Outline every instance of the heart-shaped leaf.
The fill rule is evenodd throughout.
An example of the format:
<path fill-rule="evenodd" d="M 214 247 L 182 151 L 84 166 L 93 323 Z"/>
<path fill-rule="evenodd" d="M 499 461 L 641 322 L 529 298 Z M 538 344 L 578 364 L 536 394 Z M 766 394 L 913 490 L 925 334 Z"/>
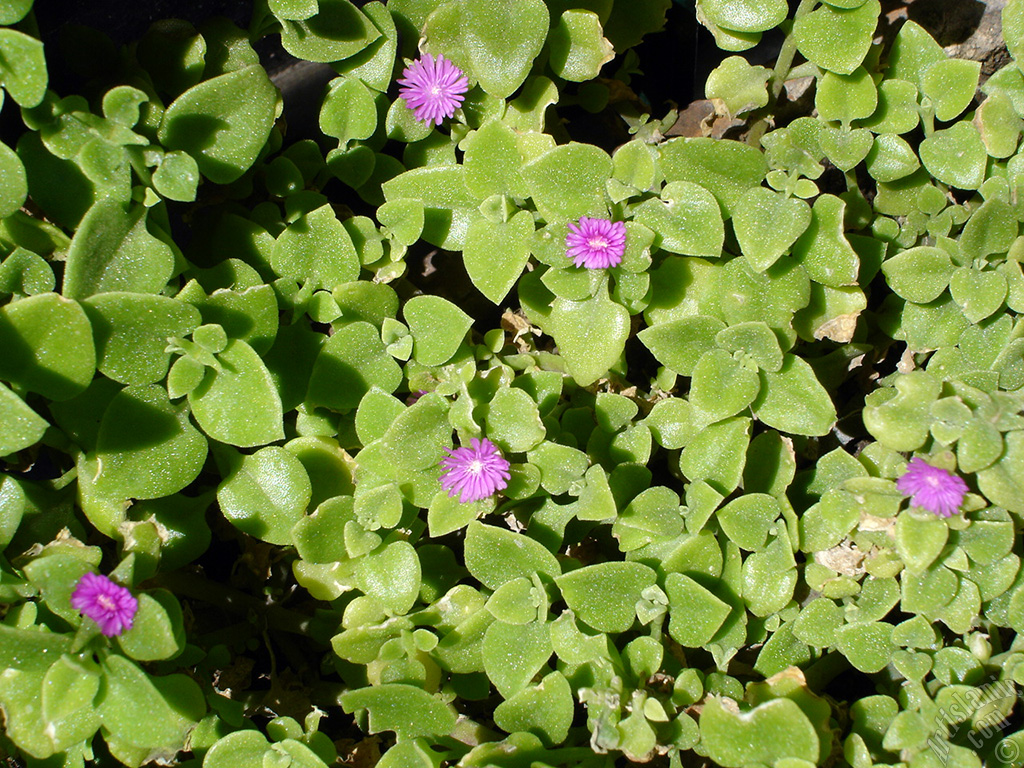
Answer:
<path fill-rule="evenodd" d="M 743 254 L 755 271 L 762 272 L 776 262 L 806 230 L 811 221 L 811 208 L 806 202 L 797 198 L 787 197 L 764 187 L 754 187 L 743 193 L 733 215 L 733 226 Z"/>
<path fill-rule="evenodd" d="M 972 323 L 976 323 L 988 317 L 1002 307 L 1007 295 L 1007 281 L 1001 272 L 989 270 L 984 271 L 967 267 L 960 267 L 950 277 L 950 293 L 965 315 Z"/>

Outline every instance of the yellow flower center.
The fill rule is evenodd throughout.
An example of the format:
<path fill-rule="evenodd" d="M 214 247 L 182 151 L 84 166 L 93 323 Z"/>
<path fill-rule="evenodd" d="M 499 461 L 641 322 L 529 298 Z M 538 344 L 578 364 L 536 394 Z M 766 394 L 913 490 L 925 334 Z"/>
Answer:
<path fill-rule="evenodd" d="M 107 595 L 99 595 L 97 598 L 98 605 L 106 611 L 115 611 L 117 607 L 114 601 Z"/>

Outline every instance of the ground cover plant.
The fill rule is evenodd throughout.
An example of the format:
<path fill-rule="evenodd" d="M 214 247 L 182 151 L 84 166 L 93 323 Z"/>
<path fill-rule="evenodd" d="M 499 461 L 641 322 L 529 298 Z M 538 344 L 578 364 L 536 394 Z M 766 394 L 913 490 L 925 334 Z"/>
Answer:
<path fill-rule="evenodd" d="M 670 9 L 668 0 L 274 0 L 254 3 L 247 30 L 224 18 L 156 23 L 141 39 L 119 47 L 98 31 L 69 26 L 59 45 L 41 44 L 31 0 L 0 2 L 0 71 L 8 144 L 0 144 L 0 753 L 11 765 L 378 766 L 397 768 L 655 765 L 958 767 L 1021 765 L 1024 601 L 1020 535 L 1024 510 L 1024 236 L 1024 154 L 1018 154 L 1024 108 L 1024 1 L 1006 2 L 1001 24 L 1009 54 L 994 72 L 948 54 L 919 23 L 886 17 L 878 0 L 703 0 Z M 694 13 L 724 53 L 705 83 L 708 111 L 694 128 L 643 95 L 644 47 L 679 12 Z M 294 58 L 331 66 L 313 138 L 290 135 L 285 102 L 253 47 L 275 37 Z M 80 87 L 63 93 L 49 75 L 59 58 Z M 775 39 L 770 68 L 747 57 Z"/>

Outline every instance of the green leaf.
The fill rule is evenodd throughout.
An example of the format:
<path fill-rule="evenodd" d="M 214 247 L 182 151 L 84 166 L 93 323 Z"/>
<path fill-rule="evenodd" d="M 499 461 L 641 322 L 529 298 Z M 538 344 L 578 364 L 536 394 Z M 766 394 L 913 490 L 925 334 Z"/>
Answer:
<path fill-rule="evenodd" d="M 580 568 L 557 577 L 556 582 L 567 604 L 583 622 L 601 632 L 625 632 L 632 627 L 636 619 L 636 606 L 644 590 L 656 583 L 656 574 L 651 568 L 636 562 L 605 562 Z"/>
<path fill-rule="evenodd" d="M 366 393 L 375 386 L 388 393 L 394 391 L 402 381 L 402 370 L 386 351 L 378 330 L 368 322 L 358 321 L 349 324 L 330 336 L 318 355 L 309 382 L 307 400 L 310 404 L 324 406 L 342 412 L 355 408 Z"/>
<path fill-rule="evenodd" d="M 533 449 L 544 439 L 545 429 L 536 403 L 526 392 L 520 389 L 508 387 L 499 389 L 487 406 L 485 418 L 487 436 L 505 453 L 521 453 Z"/>
<path fill-rule="evenodd" d="M 792 601 L 798 578 L 792 546 L 784 526 L 779 528 L 780 534 L 762 551 L 753 553 L 744 560 L 742 568 L 743 586 L 743 595 L 749 611 L 755 616 L 766 617 L 779 612 Z"/>
<path fill-rule="evenodd" d="M 105 727 L 120 740 L 130 745 L 150 750 L 167 750 L 175 752 L 183 747 L 188 733 L 205 712 L 205 702 L 198 685 L 185 675 L 172 675 L 151 678 L 130 660 L 117 655 L 110 655 L 103 660 L 104 682 L 97 704 L 97 710 Z M 139 712 L 146 712 L 146 717 L 139 719 Z"/>
<path fill-rule="evenodd" d="M 756 370 L 735 359 L 730 353 L 722 349 L 713 349 L 703 354 L 693 370 L 689 400 L 694 406 L 705 414 L 708 421 L 714 422 L 740 413 L 756 399 L 762 385 Z"/>
<path fill-rule="evenodd" d="M 777 336 L 764 322 L 750 321 L 731 325 L 715 335 L 715 342 L 720 348 L 732 353 L 738 353 L 761 369 L 775 373 L 781 369 L 784 358 Z"/>
<path fill-rule="evenodd" d="M 633 551 L 654 541 L 661 541 L 674 538 L 683 531 L 683 519 L 680 509 L 679 496 L 673 491 L 660 485 L 645 490 L 631 500 L 625 509 L 616 517 L 612 527 L 612 536 L 618 540 L 620 551 L 625 552 Z"/>
<path fill-rule="evenodd" d="M 5 25 L 12 25 L 20 21 L 24 18 L 31 9 L 33 4 L 33 0 L 7 0 L 2 8 L 0 8 L 0 24 Z"/>
<path fill-rule="evenodd" d="M 1010 250 L 1017 236 L 1015 211 L 1009 204 L 994 198 L 986 201 L 975 210 L 965 225 L 959 241 L 960 253 L 970 260 L 980 259 L 995 254 L 1002 254 Z"/>
<path fill-rule="evenodd" d="M 522 173 L 530 193 L 538 210 L 548 223 L 576 220 L 583 215 L 607 219 L 607 206 L 604 193 L 606 183 L 612 174 L 612 160 L 605 151 L 594 145 L 571 142 L 552 148 L 523 166 Z"/>
<path fill-rule="evenodd" d="M 6 713 L 5 735 L 21 749 L 45 759 L 66 751 L 72 751 L 86 739 L 91 739 L 101 723 L 92 707 L 83 707 L 62 719 L 47 720 L 40 705 L 41 687 L 46 679 L 42 673 L 29 674 L 12 669 L 0 684 L 0 697 Z"/>
<path fill-rule="evenodd" d="M 726 768 L 740 768 L 754 764 L 773 765 L 788 759 L 804 761 L 799 765 L 812 765 L 817 763 L 819 752 L 819 737 L 813 725 L 797 703 L 787 698 L 769 700 L 749 710 L 740 712 L 733 701 L 712 696 L 706 701 L 699 720 L 702 743 L 712 761 Z"/>
<path fill-rule="evenodd" d="M 625 308 L 611 300 L 605 290 L 600 290 L 596 295 L 583 301 L 572 301 L 557 297 L 542 328 L 554 338 L 570 374 L 580 386 L 588 386 L 606 374 L 622 353 L 630 328 L 629 313 Z"/>
<path fill-rule="evenodd" d="M 474 3 L 446 2 L 430 15 L 423 30 L 423 35 L 429 41 L 428 52 L 444 54 L 462 68 L 471 78 L 475 78 L 486 93 L 498 99 L 506 99 L 522 85 L 547 36 L 549 25 L 548 9 L 541 0 L 480 0 Z"/>
<path fill-rule="evenodd" d="M 750 551 L 760 551 L 765 548 L 769 534 L 781 512 L 778 501 L 774 497 L 763 493 L 748 493 L 730 502 L 716 512 L 716 518 L 725 534 L 742 549 Z"/>
<path fill-rule="evenodd" d="M 479 214 L 478 210 L 480 202 L 469 190 L 466 183 L 467 174 L 465 165 L 456 164 L 417 168 L 400 174 L 383 183 L 382 188 L 387 201 L 409 198 L 422 201 L 424 205 L 424 225 L 422 238 L 429 243 L 450 250 L 460 250 L 464 245 L 467 227 Z"/>
<path fill-rule="evenodd" d="M 952 186 L 963 189 L 978 189 L 985 177 L 985 170 L 988 157 L 978 129 L 971 122 L 961 121 L 946 129 L 936 130 L 921 142 L 919 152 L 922 164 L 936 179 Z"/>
<path fill-rule="evenodd" d="M 413 356 L 418 363 L 427 366 L 435 366 L 442 365 L 450 360 L 461 344 L 472 323 L 472 319 L 452 303 L 438 296 L 421 295 L 409 299 L 403 308 L 404 316 L 414 340 Z"/>
<path fill-rule="evenodd" d="M 278 93 L 261 66 L 249 66 L 202 82 L 190 88 L 169 105 L 159 127 L 159 139 L 167 149 L 184 151 L 195 159 L 202 174 L 217 184 L 228 184 L 238 179 L 253 163 L 269 137 L 278 109 Z"/>
<path fill-rule="evenodd" d="M 269 543 L 283 545 L 292 543 L 292 529 L 304 516 L 312 491 L 309 477 L 302 464 L 294 454 L 278 446 L 266 446 L 252 454 L 243 456 L 238 460 L 217 491 L 217 500 L 226 519 L 242 532 Z"/>
<path fill-rule="evenodd" d="M 877 135 L 866 159 L 868 172 L 876 181 L 888 183 L 906 177 L 915 171 L 921 166 L 916 154 L 907 142 L 897 135 L 890 133 Z"/>
<path fill-rule="evenodd" d="M 936 61 L 924 69 L 921 80 L 921 91 L 923 96 L 931 100 L 935 109 L 935 118 L 946 123 L 958 117 L 969 106 L 977 90 L 981 67 L 981 62 L 957 58 L 950 58 Z"/>
<path fill-rule="evenodd" d="M 178 655 L 185 647 L 185 634 L 182 610 L 179 603 L 172 593 L 162 588 L 138 595 L 138 609 L 131 629 L 118 636 L 117 642 L 126 655 L 137 661 L 155 661 L 172 658 Z"/>
<path fill-rule="evenodd" d="M 834 645 L 837 630 L 844 624 L 843 610 L 833 601 L 822 597 L 817 597 L 804 606 L 799 615 L 793 622 L 793 633 L 796 637 L 812 646 L 821 648 Z"/>
<path fill-rule="evenodd" d="M 643 422 L 650 428 L 655 441 L 664 448 L 671 450 L 682 448 L 697 434 L 702 424 L 702 417 L 697 415 L 689 401 L 681 398 L 667 398 L 657 402 Z"/>
<path fill-rule="evenodd" d="M 377 126 L 377 110 L 374 96 L 362 81 L 354 77 L 340 77 L 332 81 L 322 103 L 319 115 L 319 126 L 323 133 L 339 140 L 341 147 L 350 141 L 367 139 L 372 136 Z"/>
<path fill-rule="evenodd" d="M 844 654 L 854 667 L 862 672 L 871 673 L 880 671 L 891 661 L 893 652 L 896 648 L 892 641 L 893 629 L 892 625 L 882 622 L 862 622 L 845 625 L 837 631 L 837 649 Z"/>
<path fill-rule="evenodd" d="M 807 203 L 797 198 L 788 197 L 763 187 L 752 187 L 743 194 L 733 216 L 733 226 L 743 254 L 754 269 L 760 273 L 776 262 L 796 241 L 811 223 L 811 210 Z"/>
<path fill-rule="evenodd" d="M 148 211 L 144 206 L 137 205 L 128 210 L 114 200 L 100 199 L 89 209 L 72 239 L 64 274 L 63 294 L 72 298 L 83 298 L 99 293 L 114 291 L 128 291 L 142 293 L 160 293 L 174 272 L 175 256 L 173 248 L 151 233 L 147 227 Z"/>
<path fill-rule="evenodd" d="M 659 199 L 649 199 L 640 204 L 635 210 L 634 219 L 656 232 L 655 246 L 669 252 L 689 255 L 715 257 L 720 256 L 724 237 L 724 228 L 718 203 L 712 194 L 700 185 L 683 181 L 671 181 L 663 188 Z"/>
<path fill-rule="evenodd" d="M 27 405 L 18 396 L 0 383 L 0 424 L 4 425 L 0 431 L 0 456 L 5 456 L 29 447 L 40 440 L 48 426 L 47 422 Z M 0 536 L 0 542 L 4 537 Z"/>
<path fill-rule="evenodd" d="M 431 393 L 422 396 L 413 406 L 398 414 L 387 430 L 381 441 L 382 446 L 388 450 L 395 465 L 404 469 L 417 470 L 434 468 L 443 456 L 443 449 L 450 446 L 451 425 L 448 419 L 448 402 L 438 395 Z"/>
<path fill-rule="evenodd" d="M 787 353 L 784 357 L 783 365 L 778 373 L 762 370 L 760 374 L 762 385 L 759 395 L 752 405 L 753 411 L 759 420 L 783 432 L 794 434 L 817 436 L 826 435 L 836 422 L 836 411 L 827 391 L 822 387 L 809 364 L 801 358 Z"/>
<path fill-rule="evenodd" d="M 259 731 L 250 729 L 235 731 L 227 734 L 216 740 L 204 756 L 203 763 L 208 768 L 234 768 L 264 766 L 264 757 L 270 745 L 265 736 Z"/>
<path fill-rule="evenodd" d="M 564 743 L 574 716 L 574 703 L 571 687 L 561 672 L 550 672 L 535 686 L 524 688 L 507 700 L 499 704 L 494 711 L 495 725 L 509 733 L 529 732 L 541 738 L 546 746 L 550 747 Z"/>
<path fill-rule="evenodd" d="M 572 82 L 583 82 L 597 77 L 602 67 L 614 57 L 614 49 L 610 42 L 604 38 L 600 20 L 596 14 L 590 11 L 581 9 L 566 9 L 548 34 L 548 43 L 550 50 L 550 64 L 554 72 L 563 79 Z"/>
<path fill-rule="evenodd" d="M 745 417 L 731 417 L 699 431 L 696 437 L 687 444 L 680 456 L 680 469 L 687 478 L 693 481 L 704 480 L 718 491 L 727 494 L 737 487 L 741 479 L 749 441 L 750 419 Z"/>
<path fill-rule="evenodd" d="M 838 121 L 847 126 L 852 121 L 871 117 L 875 112 L 878 102 L 876 86 L 866 69 L 858 66 L 851 74 L 843 75 L 827 71 L 818 82 L 815 97 L 815 104 L 819 118 L 828 121 Z"/>
<path fill-rule="evenodd" d="M 391 83 L 396 57 L 399 33 L 392 15 L 395 9 L 390 5 L 386 7 L 382 3 L 374 1 L 362 5 L 361 10 L 381 33 L 380 37 L 370 43 L 365 49 L 341 62 L 334 62 L 334 69 L 342 74 L 357 77 L 370 87 L 380 92 L 386 91 Z"/>
<path fill-rule="evenodd" d="M 807 271 L 809 277 L 820 284 L 832 287 L 857 284 L 860 262 L 858 256 L 843 233 L 846 202 L 837 197 L 825 194 L 814 202 L 810 224 L 793 246 L 793 256 Z"/>
<path fill-rule="evenodd" d="M 984 271 L 967 267 L 960 267 L 954 271 L 950 279 L 950 292 L 953 299 L 961 308 L 965 316 L 974 324 L 990 316 L 1002 307 L 1006 298 L 1008 288 L 1006 279 L 1002 273 L 991 270 Z"/>
<path fill-rule="evenodd" d="M 447 736 L 456 725 L 456 717 L 453 711 L 441 701 L 420 688 L 404 684 L 391 683 L 348 691 L 341 695 L 340 704 L 347 714 L 359 710 L 367 710 L 369 714 L 369 732 L 374 733 L 389 730 L 395 732 L 399 742 L 423 736 Z"/>
<path fill-rule="evenodd" d="M 875 438 L 892 449 L 902 451 L 917 450 L 927 439 L 932 420 L 929 407 L 939 397 L 941 383 L 925 371 L 913 371 L 897 378 L 895 382 L 895 393 L 891 390 L 879 390 L 880 394 L 867 397 L 863 414 L 864 424 Z"/>
<path fill-rule="evenodd" d="M 849 171 L 861 163 L 868 155 L 873 145 L 873 135 L 866 129 L 861 128 L 850 130 L 845 127 L 826 126 L 822 127 L 819 134 L 819 143 L 827 158 L 839 169 L 843 171 Z M 797 186 L 796 193 L 802 194 Z"/>
<path fill-rule="evenodd" d="M 470 573 L 489 589 L 495 590 L 515 578 L 528 577 L 534 573 L 544 574 L 552 578 L 557 578 L 562 571 L 555 557 L 538 542 L 526 536 L 475 521 L 469 523 L 464 546 L 465 564 Z"/>
<path fill-rule="evenodd" d="M 508 698 L 525 688 L 534 677 L 544 666 L 553 653 L 553 649 L 548 626 L 542 622 L 517 625 L 496 621 L 490 625 L 485 633 L 482 650 L 484 669 L 488 677 L 502 696 Z"/>
<path fill-rule="evenodd" d="M 775 27 L 786 18 L 788 10 L 785 0 L 711 0 L 702 0 L 700 7 L 706 18 L 714 24 L 732 31 L 749 33 L 766 31 Z"/>
<path fill-rule="evenodd" d="M 187 337 L 202 321 L 199 312 L 190 304 L 161 296 L 122 292 L 108 292 L 94 295 L 83 301 L 83 306 L 90 318 L 97 349 L 99 370 L 110 379 L 126 384 L 149 384 L 159 382 L 167 373 L 170 357 L 167 347 L 169 337 Z"/>
<path fill-rule="evenodd" d="M 516 197 L 524 197 L 528 194 L 521 173 L 523 157 L 516 140 L 516 133 L 499 120 L 489 120 L 477 130 L 471 133 L 463 141 L 466 187 L 478 198 L 485 199 L 495 194 L 503 194 Z"/>
<path fill-rule="evenodd" d="M 989 95 L 975 112 L 975 118 L 988 154 L 992 157 L 999 159 L 1010 157 L 1016 151 L 1024 125 L 1014 108 L 1012 99 L 1004 93 L 996 92 Z"/>
<path fill-rule="evenodd" d="M 96 489 L 105 495 L 119 499 L 146 499 L 167 496 L 186 487 L 199 475 L 207 456 L 207 442 L 189 420 L 187 407 L 172 405 L 165 390 L 156 384 L 126 387 L 113 397 L 103 414 L 97 439 L 95 455 L 99 470 L 93 479 Z"/>
<path fill-rule="evenodd" d="M 945 546 L 949 532 L 947 524 L 941 519 L 929 513 L 925 513 L 911 509 L 903 512 L 897 516 L 894 530 L 897 549 L 910 574 L 921 574 L 939 555 Z"/>
<path fill-rule="evenodd" d="M 665 589 L 669 600 L 670 618 L 668 630 L 670 637 L 684 647 L 691 648 L 701 648 L 707 645 L 718 632 L 731 612 L 731 607 L 693 579 L 681 573 L 669 573 L 665 580 Z"/>
<path fill-rule="evenodd" d="M 715 348 L 715 339 L 717 334 L 726 328 L 726 324 L 717 318 L 699 315 L 656 324 L 640 332 L 639 338 L 662 364 L 684 376 L 692 376 L 694 368 L 705 353 Z"/>
<path fill-rule="evenodd" d="M 25 169 L 19 156 L 4 143 L 0 142 L 0 176 L 4 181 L 4 186 L 0 194 L 0 218 L 5 218 L 21 208 L 25 202 L 28 192 L 28 183 Z"/>
<path fill-rule="evenodd" d="M 376 26 L 348 0 L 317 0 L 317 14 L 300 20 L 282 19 L 281 42 L 286 51 L 295 57 L 309 61 L 330 63 L 346 59 L 361 51 L 382 35 Z"/>
<path fill-rule="evenodd" d="M 78 303 L 52 293 L 46 293 L 12 302 L 0 308 L 0 346 L 5 352 L 0 358 L 0 379 L 55 400 L 67 400 L 83 391 L 95 373 L 95 350 L 88 318 Z"/>
<path fill-rule="evenodd" d="M 877 134 L 904 134 L 914 129 L 920 122 L 917 99 L 917 88 L 914 82 L 895 79 L 891 75 L 878 86 L 878 105 L 875 111 L 868 119 L 861 121 L 861 126 L 869 129 Z M 910 26 L 916 26 L 913 21 L 904 23 L 900 34 Z M 940 47 L 939 54 L 945 56 Z"/>
<path fill-rule="evenodd" d="M 173 151 L 165 154 L 153 174 L 152 178 L 153 186 L 162 196 L 175 201 L 190 202 L 195 200 L 200 179 L 198 163 L 189 155 L 180 151 Z"/>
<path fill-rule="evenodd" d="M 311 281 L 315 286 L 331 290 L 340 284 L 356 280 L 359 275 L 360 265 L 351 237 L 346 229 L 336 217 L 331 205 L 324 205 L 311 212 L 300 217 L 278 236 L 271 258 L 271 263 L 275 272 L 282 277 L 290 277 L 300 282 Z"/>
<path fill-rule="evenodd" d="M 466 233 L 463 257 L 468 274 L 476 287 L 494 304 L 501 304 L 522 273 L 529 259 L 534 232 L 533 216 L 527 211 L 520 211 L 506 222 L 492 222 L 482 218 L 472 221 Z"/>
<path fill-rule="evenodd" d="M 667 181 L 684 181 L 700 185 L 712 193 L 718 201 L 725 216 L 734 215 L 743 194 L 750 188 L 760 186 L 767 170 L 763 154 L 756 149 L 738 141 L 679 137 L 659 145 L 660 167 Z"/>
<path fill-rule="evenodd" d="M 0 84 L 22 108 L 30 108 L 39 105 L 44 98 L 48 81 L 48 74 L 42 42 L 19 31 L 12 29 L 0 29 Z"/>
<path fill-rule="evenodd" d="M 393 615 L 400 616 L 406 614 L 412 608 L 419 594 L 421 585 L 421 566 L 415 550 L 407 541 L 396 539 L 387 543 L 382 547 L 358 560 L 355 571 L 359 590 L 377 599 Z"/>
<path fill-rule="evenodd" d="M 0 293 L 35 295 L 54 291 L 55 277 L 53 270 L 47 262 L 38 255 L 21 247 L 17 247 L 0 263 Z"/>
<path fill-rule="evenodd" d="M 282 405 L 275 383 L 263 362 L 253 349 L 243 341 L 231 339 L 217 358 L 221 365 L 220 370 L 208 368 L 202 382 L 187 395 L 196 420 L 207 435 L 217 440 L 241 447 L 255 447 L 284 438 Z"/>
<path fill-rule="evenodd" d="M 772 71 L 762 66 L 752 66 L 743 57 L 733 56 L 727 58 L 709 74 L 705 87 L 705 95 L 709 99 L 722 101 L 731 116 L 766 106 L 769 99 L 767 83 Z"/>
<path fill-rule="evenodd" d="M 87 665 L 72 656 L 65 654 L 55 661 L 47 671 L 42 682 L 42 716 L 44 720 L 53 723 L 66 719 L 86 707 L 91 707 L 99 688 L 100 680 L 99 671 L 91 664 Z"/>
<path fill-rule="evenodd" d="M 823 69 L 843 75 L 850 75 L 860 66 L 868 52 L 881 9 L 878 0 L 869 0 L 858 8 L 850 10 L 838 9 L 825 4 L 815 10 L 796 19 L 793 32 L 798 49 L 805 57 Z"/>
<path fill-rule="evenodd" d="M 451 496 L 444 490 L 437 492 L 431 501 L 427 510 L 427 520 L 429 535 L 433 538 L 438 538 L 454 531 L 463 529 L 470 523 L 493 509 L 493 502 L 489 499 L 485 499 L 474 502 L 460 502 L 457 496 Z"/>
<path fill-rule="evenodd" d="M 1001 459 L 990 467 L 979 472 L 977 476 L 979 490 L 991 502 L 1017 514 L 1024 513 L 1024 438 L 1024 432 L 1014 431 L 1005 434 L 1005 451 Z"/>

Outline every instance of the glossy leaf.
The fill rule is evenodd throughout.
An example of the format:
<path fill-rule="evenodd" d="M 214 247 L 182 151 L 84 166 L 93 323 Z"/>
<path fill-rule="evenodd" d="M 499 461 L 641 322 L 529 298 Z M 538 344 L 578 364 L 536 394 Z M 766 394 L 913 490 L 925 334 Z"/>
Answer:
<path fill-rule="evenodd" d="M 144 293 L 159 293 L 173 274 L 175 256 L 172 248 L 147 227 L 148 213 L 144 207 L 136 206 L 129 210 L 113 200 L 101 199 L 88 210 L 72 240 L 64 275 L 63 292 L 67 297 L 82 298 L 99 293 L 114 291 L 130 291 Z"/>
<path fill-rule="evenodd" d="M 194 158 L 204 176 L 218 184 L 226 184 L 236 180 L 252 165 L 266 141 L 277 114 L 277 92 L 262 67 L 251 66 L 204 81 L 190 88 L 169 105 L 160 124 L 159 135 L 162 144 L 170 149 L 183 151 Z"/>
<path fill-rule="evenodd" d="M 275 544 L 292 544 L 292 528 L 302 519 L 311 496 L 311 486 L 309 477 L 300 461 L 291 452 L 276 446 L 267 446 L 250 455 L 241 456 L 218 490 L 217 497 L 222 513 L 238 529 L 256 538 Z"/>
<path fill-rule="evenodd" d="M 797 198 L 788 197 L 763 187 L 752 187 L 743 194 L 733 216 L 733 226 L 743 254 L 754 269 L 760 272 L 774 264 L 797 240 L 812 222 L 811 210 L 807 203 Z"/>
<path fill-rule="evenodd" d="M 255 447 L 284 438 L 282 405 L 277 389 L 264 363 L 248 344 L 232 338 L 217 358 L 221 365 L 219 370 L 208 368 L 202 382 L 187 395 L 194 417 L 206 434 L 214 439 L 241 447 Z"/>
<path fill-rule="evenodd" d="M 445 704 L 422 689 L 407 684 L 385 684 L 348 691 L 340 697 L 341 706 L 348 714 L 358 710 L 366 710 L 369 715 L 369 729 L 372 734 L 383 731 L 394 731 L 400 741 L 423 736 L 443 736 L 448 734 L 455 725 L 456 716 Z"/>
<path fill-rule="evenodd" d="M 636 620 L 636 603 L 640 600 L 642 591 L 656 582 L 656 574 L 652 569 L 639 563 L 631 562 L 606 562 L 580 568 L 560 576 L 556 582 L 567 604 L 583 622 L 600 631 L 607 632 L 626 632 Z"/>
<path fill-rule="evenodd" d="M 825 4 L 810 13 L 803 15 L 795 21 L 793 34 L 800 52 L 808 59 L 824 69 L 842 75 L 850 75 L 860 66 L 868 52 L 880 10 L 879 0 L 869 0 L 859 7 L 851 10 L 838 9 Z"/>
<path fill-rule="evenodd" d="M 106 495 L 121 499 L 137 498 L 144 499 L 167 496 L 184 488 L 196 478 L 201 470 L 207 456 L 207 441 L 190 422 L 187 408 L 172 404 L 163 388 L 155 384 L 124 388 L 111 400 L 103 415 L 96 443 L 97 473 L 93 479 L 96 488 Z"/>
<path fill-rule="evenodd" d="M 762 386 L 759 395 L 752 405 L 753 410 L 758 419 L 781 431 L 794 434 L 815 435 L 826 435 L 835 424 L 836 411 L 828 392 L 822 387 L 809 364 L 795 355 L 786 354 L 780 372 L 761 371 Z"/>
<path fill-rule="evenodd" d="M 512 5 L 509 0 L 483 0 L 470 4 L 448 2 L 441 5 L 427 20 L 424 34 L 430 42 L 430 53 L 443 53 L 475 78 L 486 93 L 500 99 L 508 98 L 524 81 L 531 65 L 543 45 L 549 26 L 549 12 L 541 0 L 530 0 Z"/>

